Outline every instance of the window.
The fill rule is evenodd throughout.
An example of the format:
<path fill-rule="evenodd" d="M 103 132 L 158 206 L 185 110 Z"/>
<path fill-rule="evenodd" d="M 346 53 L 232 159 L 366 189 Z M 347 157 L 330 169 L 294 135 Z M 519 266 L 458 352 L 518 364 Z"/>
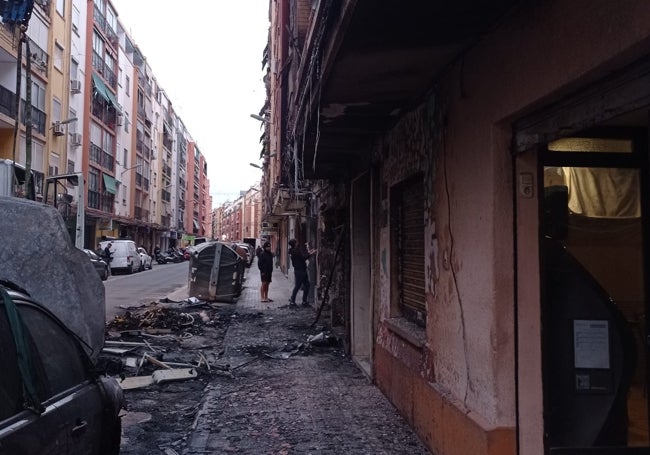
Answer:
<path fill-rule="evenodd" d="M 117 16 L 110 6 L 107 6 L 106 11 L 106 20 L 107 24 L 114 33 L 117 31 Z"/>
<path fill-rule="evenodd" d="M 104 152 L 108 153 L 109 155 L 114 156 L 114 137 L 109 134 L 105 131 L 104 130 L 103 139 L 103 148 Z"/>
<path fill-rule="evenodd" d="M 76 133 L 77 131 L 77 125 L 79 121 L 79 120 L 68 123 L 67 129 L 68 127 L 68 132 L 69 134 Z M 77 118 L 77 115 L 75 110 L 74 109 L 70 109 L 68 118 L 70 119 Z"/>
<path fill-rule="evenodd" d="M 0 305 L 0 342 L 3 348 L 0 351 L 0 360 L 3 366 L 3 373 L 0 377 L 0 421 L 5 419 L 19 412 L 22 408 L 22 385 L 19 373 L 14 341 L 5 310 L 4 305 Z"/>
<path fill-rule="evenodd" d="M 73 342 L 73 338 L 58 325 L 54 320 L 38 309 L 30 306 L 19 306 L 19 310 L 24 321 L 30 332 L 38 335 L 33 338 L 36 349 L 44 367 L 48 392 L 49 397 L 65 391 L 86 380 L 86 374 L 78 346 Z"/>
<path fill-rule="evenodd" d="M 95 32 L 93 34 L 93 51 L 100 56 L 104 56 L 104 48 L 105 44 L 103 40 L 100 35 Z"/>
<path fill-rule="evenodd" d="M 61 120 L 61 102 L 57 98 L 53 98 L 52 101 L 52 112 L 51 114 L 52 118 L 51 117 L 52 122 L 60 122 Z"/>
<path fill-rule="evenodd" d="M 62 46 L 57 42 L 55 44 L 53 63 L 53 66 L 60 71 L 63 71 L 63 64 L 64 50 Z"/>
<path fill-rule="evenodd" d="M 131 82 L 130 81 L 130 77 L 127 75 L 125 75 L 125 91 L 127 96 L 130 96 L 130 86 Z"/>
<path fill-rule="evenodd" d="M 44 144 L 36 140 L 32 140 L 32 169 L 38 171 L 45 171 L 44 162 L 44 151 L 45 149 Z M 24 135 L 21 135 L 19 145 L 18 162 L 23 164 L 26 163 L 26 139 Z"/>
<path fill-rule="evenodd" d="M 51 154 L 50 152 L 49 169 L 48 174 L 49 176 L 58 175 L 59 173 L 59 155 L 53 152 Z"/>
<path fill-rule="evenodd" d="M 80 22 L 80 13 L 78 9 L 75 5 L 73 5 L 72 16 L 72 30 L 76 33 L 78 34 L 78 30 Z"/>
<path fill-rule="evenodd" d="M 75 172 L 75 162 L 72 160 L 68 159 L 67 169 L 67 173 L 69 173 L 70 174 Z"/>
<path fill-rule="evenodd" d="M 77 61 L 73 58 L 71 59 L 70 70 L 70 79 L 73 80 L 79 80 L 78 75 L 78 69 L 79 65 Z"/>
<path fill-rule="evenodd" d="M 32 99 L 32 105 L 41 111 L 45 113 L 46 92 L 45 88 L 38 82 L 32 79 L 32 91 L 31 95 Z M 22 76 L 21 91 L 21 98 L 26 101 L 26 78 L 24 72 Z"/>
<path fill-rule="evenodd" d="M 56 11 L 59 15 L 64 16 L 65 12 L 65 0 L 56 0 Z"/>
<path fill-rule="evenodd" d="M 125 147 L 123 151 L 123 156 L 122 165 L 125 167 L 127 167 L 128 160 L 127 159 L 128 155 L 128 151 Z"/>
<path fill-rule="evenodd" d="M 391 222 L 391 289 L 393 308 L 396 313 L 424 327 L 426 320 L 424 254 L 424 187 L 422 174 L 418 174 L 391 188 L 390 200 Z"/>

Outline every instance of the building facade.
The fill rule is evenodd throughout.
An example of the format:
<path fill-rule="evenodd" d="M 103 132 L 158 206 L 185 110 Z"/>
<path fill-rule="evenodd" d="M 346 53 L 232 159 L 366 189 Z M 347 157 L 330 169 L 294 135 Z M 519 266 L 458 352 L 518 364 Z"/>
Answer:
<path fill-rule="evenodd" d="M 262 187 L 265 223 L 276 223 L 280 251 L 291 236 L 314 242 L 318 248 L 318 291 L 334 325 L 343 333 L 348 353 L 378 386 L 436 455 L 586 453 L 644 453 L 650 446 L 647 385 L 647 281 L 650 276 L 648 240 L 648 137 L 650 37 L 650 11 L 644 1 L 517 2 L 508 0 L 486 3 L 413 2 L 403 8 L 371 1 L 287 0 L 270 2 L 271 31 L 268 49 L 267 103 L 262 112 L 266 119 L 266 169 Z"/>
<path fill-rule="evenodd" d="M 206 159 L 202 154 L 188 155 L 189 144 L 194 142 L 187 129 L 175 112 L 172 103 L 158 83 L 145 55 L 136 45 L 118 19 L 118 13 L 108 0 L 43 1 L 36 1 L 27 29 L 24 50 L 29 49 L 28 58 L 22 57 L 21 109 L 16 113 L 16 70 L 20 34 L 16 25 L 3 24 L 0 30 L 4 79 L 0 82 L 5 93 L 0 111 L 0 158 L 15 161 L 17 168 L 30 167 L 35 187 L 34 199 L 43 201 L 48 187 L 48 203 L 57 204 L 73 236 L 81 236 L 77 245 L 93 249 L 102 238 L 129 238 L 151 250 L 156 245 L 163 247 L 175 246 L 185 233 L 194 233 L 192 221 L 197 220 L 202 234 L 208 231 L 211 203 Z M 186 208 L 189 189 L 188 169 L 194 169 L 198 159 L 200 172 L 196 176 L 200 191 L 196 192 L 189 222 Z M 13 143 L 14 121 L 19 116 L 15 153 Z M 13 194 L 28 196 L 24 188 L 18 187 Z M 25 103 L 29 83 L 31 103 Z M 24 122 L 28 114 L 32 122 Z"/>

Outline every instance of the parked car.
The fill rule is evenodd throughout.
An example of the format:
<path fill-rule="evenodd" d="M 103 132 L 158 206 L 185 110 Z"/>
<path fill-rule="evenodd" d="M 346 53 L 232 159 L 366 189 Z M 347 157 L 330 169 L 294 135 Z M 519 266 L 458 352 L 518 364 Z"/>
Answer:
<path fill-rule="evenodd" d="M 136 247 L 135 241 L 129 240 L 108 240 L 100 242 L 100 248 L 104 249 L 106 245 L 111 244 L 110 250 L 111 252 L 110 268 L 112 273 L 119 271 L 124 271 L 130 274 L 141 270 L 141 259 Z"/>
<path fill-rule="evenodd" d="M 87 249 L 83 249 L 84 253 L 89 257 L 90 261 L 94 267 L 102 281 L 106 281 L 110 274 L 110 270 L 108 264 L 99 256 L 91 250 Z"/>
<path fill-rule="evenodd" d="M 144 247 L 138 247 L 137 250 L 140 256 L 142 264 L 141 267 L 141 271 L 143 271 L 147 269 L 152 269 L 152 260 L 153 262 L 152 256 L 150 256 Z"/>
<path fill-rule="evenodd" d="M 121 424 L 119 413 L 124 404 L 123 392 L 115 379 L 98 374 L 97 369 L 82 347 L 81 340 L 47 309 L 18 288 L 3 284 L 0 288 L 0 360 L 3 371 L 0 380 L 0 453 L 5 454 L 118 454 L 120 448 Z"/>

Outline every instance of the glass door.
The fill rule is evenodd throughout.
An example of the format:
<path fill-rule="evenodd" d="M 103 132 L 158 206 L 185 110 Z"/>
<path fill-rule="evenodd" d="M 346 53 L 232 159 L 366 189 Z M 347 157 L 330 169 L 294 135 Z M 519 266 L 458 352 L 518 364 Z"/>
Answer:
<path fill-rule="evenodd" d="M 629 453 L 647 453 L 650 442 L 648 411 L 646 265 L 647 261 L 647 209 L 647 165 L 642 153 L 645 142 L 634 137 L 607 136 L 566 138 L 550 143 L 542 154 L 544 190 L 542 203 L 543 235 L 540 246 L 542 269 L 542 295 L 544 422 L 547 452 L 552 454 Z"/>

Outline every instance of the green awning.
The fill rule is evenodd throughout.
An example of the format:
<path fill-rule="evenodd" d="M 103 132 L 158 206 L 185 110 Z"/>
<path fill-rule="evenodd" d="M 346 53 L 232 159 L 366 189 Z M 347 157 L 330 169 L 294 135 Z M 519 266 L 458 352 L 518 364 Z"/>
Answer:
<path fill-rule="evenodd" d="M 106 192 L 116 195 L 117 193 L 116 185 L 116 181 L 115 178 L 109 175 L 104 173 L 103 176 L 104 183 Z"/>
<path fill-rule="evenodd" d="M 109 91 L 102 79 L 97 75 L 93 72 L 92 78 L 96 94 L 102 97 L 106 102 L 112 102 L 108 95 Z"/>
<path fill-rule="evenodd" d="M 99 76 L 93 73 L 92 78 L 96 93 L 114 106 L 116 110 L 121 111 L 121 107 L 118 102 L 111 90 L 110 90 Z"/>

